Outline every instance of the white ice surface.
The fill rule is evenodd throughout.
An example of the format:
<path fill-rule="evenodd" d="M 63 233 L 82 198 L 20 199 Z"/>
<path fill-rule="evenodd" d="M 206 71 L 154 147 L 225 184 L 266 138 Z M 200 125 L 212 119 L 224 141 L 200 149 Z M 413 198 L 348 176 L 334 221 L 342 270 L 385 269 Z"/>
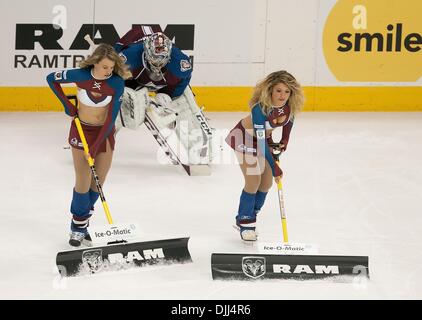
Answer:
<path fill-rule="evenodd" d="M 233 162 L 231 150 L 225 145 L 210 177 L 188 177 L 181 168 L 157 164 L 157 144 L 145 127 L 137 131 L 121 131 L 117 137 L 115 158 L 104 189 L 115 223 L 138 222 L 144 240 L 191 236 L 189 248 L 194 261 L 190 264 L 141 268 L 61 280 L 54 268 L 56 252 L 67 249 L 70 203 L 74 177 L 70 151 L 64 148 L 70 120 L 62 113 L 0 113 L 0 236 L 0 299 L 421 299 L 422 289 L 422 113 L 303 113 L 298 118 L 293 129 L 288 150 L 281 159 L 285 176 L 283 181 L 290 241 L 318 244 L 321 254 L 368 255 L 371 278 L 368 282 L 339 283 L 328 281 L 298 281 L 268 280 L 252 282 L 228 281 L 213 281 L 211 277 L 210 256 L 212 252 L 254 252 L 256 248 L 244 246 L 232 226 L 243 184 L 243 178 L 237 165 Z M 260 241 L 276 242 L 282 239 L 276 189 L 274 185 L 259 217 Z M 223 136 L 245 113 L 208 113 L 212 124 Z M 101 204 L 97 203 L 93 224 L 106 224 Z"/>

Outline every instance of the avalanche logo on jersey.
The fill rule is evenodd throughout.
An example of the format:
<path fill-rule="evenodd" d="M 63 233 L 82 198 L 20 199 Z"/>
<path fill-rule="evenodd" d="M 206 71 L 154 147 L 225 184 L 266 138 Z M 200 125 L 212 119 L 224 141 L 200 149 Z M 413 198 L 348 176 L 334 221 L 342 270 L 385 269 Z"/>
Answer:
<path fill-rule="evenodd" d="M 187 60 L 181 60 L 180 63 L 180 67 L 181 71 L 185 72 L 186 71 L 190 70 L 192 68 L 190 62 Z"/>
<path fill-rule="evenodd" d="M 148 90 L 152 91 L 156 91 L 160 90 L 160 89 L 165 87 L 167 85 L 158 85 L 154 83 L 151 81 L 149 82 L 144 85 L 144 86 L 149 89 Z"/>

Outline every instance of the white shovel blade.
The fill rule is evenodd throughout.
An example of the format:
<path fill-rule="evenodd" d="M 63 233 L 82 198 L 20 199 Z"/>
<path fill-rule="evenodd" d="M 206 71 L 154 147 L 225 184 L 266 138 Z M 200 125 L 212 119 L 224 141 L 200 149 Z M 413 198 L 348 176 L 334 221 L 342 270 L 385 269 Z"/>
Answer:
<path fill-rule="evenodd" d="M 269 254 L 295 255 L 311 255 L 318 254 L 318 246 L 314 244 L 289 243 L 259 243 L 258 249 L 260 253 Z"/>
<path fill-rule="evenodd" d="M 92 239 L 93 244 L 101 244 L 118 241 L 127 241 L 138 237 L 138 232 L 139 228 L 136 223 L 128 223 L 126 224 L 114 224 L 106 225 L 102 226 L 88 227 L 88 231 Z"/>

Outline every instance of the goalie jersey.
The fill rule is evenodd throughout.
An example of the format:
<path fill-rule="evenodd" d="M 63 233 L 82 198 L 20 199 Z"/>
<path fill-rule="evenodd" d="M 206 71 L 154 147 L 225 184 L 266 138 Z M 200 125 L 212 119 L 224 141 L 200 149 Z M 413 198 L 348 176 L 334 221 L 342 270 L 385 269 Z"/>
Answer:
<path fill-rule="evenodd" d="M 160 31 L 148 26 L 135 26 L 114 45 L 115 50 L 121 55 L 132 72 L 133 78 L 126 81 L 126 86 L 135 89 L 146 87 L 149 91 L 153 91 L 159 93 L 165 93 L 174 99 L 182 95 L 191 80 L 192 68 L 189 57 L 183 53 L 180 49 L 174 46 L 172 47 L 170 59 L 169 63 L 161 69 L 162 75 L 162 79 L 152 79 L 151 73 L 148 68 L 148 64 L 145 57 L 143 41 L 147 35 Z"/>

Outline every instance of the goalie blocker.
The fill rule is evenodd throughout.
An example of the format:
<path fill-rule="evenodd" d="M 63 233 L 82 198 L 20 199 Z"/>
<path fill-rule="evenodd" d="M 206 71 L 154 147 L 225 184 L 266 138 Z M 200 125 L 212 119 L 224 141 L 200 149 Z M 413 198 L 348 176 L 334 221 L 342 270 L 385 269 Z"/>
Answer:
<path fill-rule="evenodd" d="M 280 255 L 248 254 L 235 254 L 213 253 L 211 257 L 211 261 L 212 275 L 213 279 L 240 280 L 248 280 L 272 278 L 287 279 L 296 279 L 300 280 L 325 278 L 329 277 L 352 276 L 369 277 L 368 256 L 341 256 L 307 255 Z"/>
<path fill-rule="evenodd" d="M 118 130 L 123 127 L 136 131 L 143 122 L 145 124 L 172 163 L 181 165 L 189 175 L 210 175 L 210 165 L 212 158 L 212 130 L 202 111 L 197 105 L 192 92 L 188 86 L 183 95 L 172 101 L 170 97 L 164 94 L 159 93 L 154 97 L 150 97 L 146 87 L 136 91 L 129 88 L 125 88 L 120 114 L 116 122 L 116 129 Z"/>

